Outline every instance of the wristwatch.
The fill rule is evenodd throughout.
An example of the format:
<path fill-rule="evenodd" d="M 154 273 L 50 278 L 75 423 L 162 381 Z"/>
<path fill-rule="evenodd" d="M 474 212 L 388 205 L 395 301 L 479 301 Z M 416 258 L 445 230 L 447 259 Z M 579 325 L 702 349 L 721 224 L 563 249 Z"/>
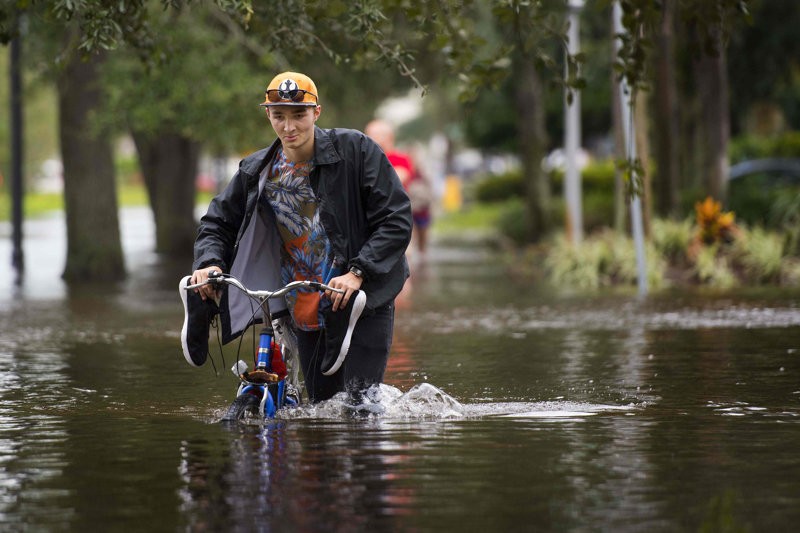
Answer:
<path fill-rule="evenodd" d="M 359 268 L 355 266 L 351 266 L 349 270 L 350 273 L 363 280 L 364 276 L 364 275 L 363 271 Z"/>

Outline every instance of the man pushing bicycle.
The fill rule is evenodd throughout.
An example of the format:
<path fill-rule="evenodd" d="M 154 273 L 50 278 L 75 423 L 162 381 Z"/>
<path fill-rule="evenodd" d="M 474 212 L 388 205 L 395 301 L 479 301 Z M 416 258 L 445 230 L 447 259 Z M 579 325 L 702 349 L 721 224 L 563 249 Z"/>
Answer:
<path fill-rule="evenodd" d="M 410 202 L 391 164 L 376 143 L 360 132 L 347 129 L 321 129 L 315 125 L 322 111 L 316 84 L 305 74 L 287 72 L 277 75 L 268 85 L 263 106 L 277 138 L 270 146 L 244 158 L 227 188 L 212 200 L 201 222 L 194 248 L 193 274 L 183 279 L 180 287 L 205 283 L 213 271 L 232 274 L 248 286 L 273 290 L 295 280 L 319 281 L 344 292 L 298 290 L 272 306 L 273 326 L 280 341 L 291 346 L 296 343 L 310 401 L 318 402 L 346 389 L 356 402 L 362 392 L 383 380 L 392 338 L 395 300 L 409 274 L 405 253 L 411 237 L 412 222 Z M 224 291 L 217 309 L 215 288 L 209 284 L 188 292 L 182 344 L 185 359 L 195 367 L 204 364 L 208 354 L 208 336 L 211 319 L 219 312 L 223 344 L 237 338 L 252 324 L 264 320 L 238 291 Z M 349 337 L 349 351 L 342 348 L 344 337 Z"/>

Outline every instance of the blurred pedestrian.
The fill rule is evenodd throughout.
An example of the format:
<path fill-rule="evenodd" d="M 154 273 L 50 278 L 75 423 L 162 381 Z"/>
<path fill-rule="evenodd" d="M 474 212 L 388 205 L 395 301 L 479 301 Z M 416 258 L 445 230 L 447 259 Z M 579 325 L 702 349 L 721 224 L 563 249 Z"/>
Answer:
<path fill-rule="evenodd" d="M 420 256 L 424 257 L 427 250 L 428 236 L 428 231 L 431 221 L 431 206 L 433 202 L 433 190 L 427 178 L 418 170 L 409 154 L 397 149 L 395 145 L 395 134 L 393 126 L 384 120 L 376 119 L 367 124 L 364 132 L 381 147 L 394 168 L 409 196 L 411 201 L 412 215 L 414 228 L 412 240 Z"/>

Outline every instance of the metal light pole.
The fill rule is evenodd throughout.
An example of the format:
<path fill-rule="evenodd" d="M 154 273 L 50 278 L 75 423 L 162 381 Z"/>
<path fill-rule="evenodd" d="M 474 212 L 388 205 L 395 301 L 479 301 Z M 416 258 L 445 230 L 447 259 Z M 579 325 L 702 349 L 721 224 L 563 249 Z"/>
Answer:
<path fill-rule="evenodd" d="M 582 202 L 580 170 L 578 166 L 578 156 L 581 140 L 581 126 L 580 117 L 581 107 L 580 90 L 573 91 L 571 104 L 567 98 L 569 91 L 568 87 L 565 92 L 565 175 L 564 180 L 565 200 L 567 212 L 568 235 L 572 244 L 580 244 L 583 238 Z M 584 5 L 584 0 L 569 0 L 568 53 L 574 56 L 579 52 L 580 27 L 579 18 L 580 12 Z M 568 65 L 566 65 L 565 79 L 569 76 Z"/>
<path fill-rule="evenodd" d="M 12 203 L 12 265 L 16 272 L 16 285 L 21 284 L 24 271 L 24 258 L 22 246 L 23 200 L 23 159 L 24 155 L 23 142 L 22 94 L 21 85 L 21 32 L 21 28 L 10 44 L 10 105 L 11 127 L 11 174 L 10 179 Z"/>
<path fill-rule="evenodd" d="M 630 201 L 631 220 L 633 238 L 636 254 L 638 281 L 638 291 L 640 296 L 646 296 L 648 292 L 648 286 L 641 200 L 637 190 L 633 186 Z M 623 77 L 618 87 L 621 104 L 622 119 L 625 142 L 626 159 L 630 162 L 634 161 L 636 157 L 635 129 L 632 88 L 627 86 L 627 80 Z M 616 0 L 613 5 L 614 15 L 614 32 L 617 36 L 625 31 L 622 22 L 622 8 Z M 615 49 L 619 50 L 620 42 L 616 38 L 615 43 Z"/>

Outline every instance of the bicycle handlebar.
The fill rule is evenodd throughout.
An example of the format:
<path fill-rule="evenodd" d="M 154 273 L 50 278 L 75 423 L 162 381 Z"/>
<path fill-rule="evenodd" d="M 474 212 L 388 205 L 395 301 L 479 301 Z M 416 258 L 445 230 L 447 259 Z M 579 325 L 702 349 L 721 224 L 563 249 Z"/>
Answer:
<path fill-rule="evenodd" d="M 209 284 L 219 287 L 224 284 L 236 287 L 246 293 L 248 296 L 259 299 L 270 299 L 282 296 L 292 290 L 302 287 L 307 287 L 315 289 L 319 291 L 330 291 L 343 294 L 344 290 L 331 287 L 323 283 L 308 280 L 296 281 L 291 282 L 283 287 L 274 291 L 260 290 L 252 290 L 247 288 L 236 278 L 227 274 L 220 274 L 212 271 L 207 281 L 201 283 L 185 286 L 186 290 L 198 288 L 204 285 Z"/>

